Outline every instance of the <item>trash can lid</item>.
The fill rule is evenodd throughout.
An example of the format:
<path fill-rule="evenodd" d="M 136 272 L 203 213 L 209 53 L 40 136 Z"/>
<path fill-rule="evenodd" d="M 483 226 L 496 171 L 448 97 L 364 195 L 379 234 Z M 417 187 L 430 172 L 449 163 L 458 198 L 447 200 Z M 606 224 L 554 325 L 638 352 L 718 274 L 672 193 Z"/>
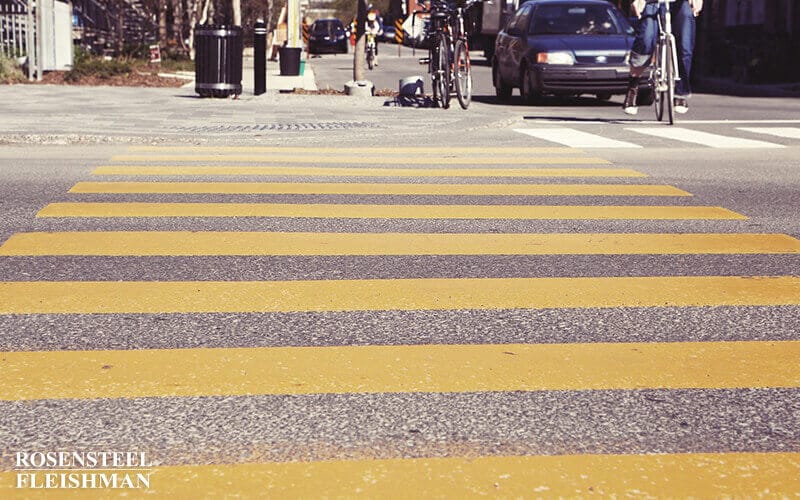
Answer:
<path fill-rule="evenodd" d="M 207 24 L 205 25 L 199 25 L 195 27 L 195 34 L 218 36 L 234 36 L 241 35 L 242 31 L 242 26 L 231 26 L 220 24 Z"/>

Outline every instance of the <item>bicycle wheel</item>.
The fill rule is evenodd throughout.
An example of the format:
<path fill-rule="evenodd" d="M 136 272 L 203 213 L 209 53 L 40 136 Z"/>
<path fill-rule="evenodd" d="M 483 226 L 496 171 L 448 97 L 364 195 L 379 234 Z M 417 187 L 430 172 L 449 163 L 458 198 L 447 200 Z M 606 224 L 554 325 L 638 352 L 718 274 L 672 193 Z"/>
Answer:
<path fill-rule="evenodd" d="M 666 97 L 666 106 L 669 124 L 674 125 L 674 107 L 675 72 L 674 56 L 675 52 L 674 45 L 674 39 L 670 39 L 666 45 L 665 78 L 667 88 Z"/>
<path fill-rule="evenodd" d="M 368 48 L 366 57 L 367 61 L 368 69 L 371 70 L 374 68 L 374 56 L 372 48 Z"/>
<path fill-rule="evenodd" d="M 457 40 L 455 47 L 455 57 L 454 61 L 455 79 L 455 88 L 458 100 L 461 107 L 466 110 L 471 102 L 472 83 L 471 72 L 471 66 L 468 53 L 467 44 L 465 40 Z"/>
<path fill-rule="evenodd" d="M 450 100 L 450 81 L 451 81 L 449 41 L 444 33 L 440 33 L 437 39 L 437 70 L 438 78 L 434 85 L 438 86 L 438 95 L 440 104 L 443 109 L 448 109 Z"/>
<path fill-rule="evenodd" d="M 654 103 L 656 118 L 659 122 L 663 120 L 664 105 L 666 96 L 665 89 L 665 62 L 664 58 L 665 54 L 664 45 L 660 39 L 657 45 L 655 58 L 656 64 L 653 73 L 653 89 L 655 98 Z"/>

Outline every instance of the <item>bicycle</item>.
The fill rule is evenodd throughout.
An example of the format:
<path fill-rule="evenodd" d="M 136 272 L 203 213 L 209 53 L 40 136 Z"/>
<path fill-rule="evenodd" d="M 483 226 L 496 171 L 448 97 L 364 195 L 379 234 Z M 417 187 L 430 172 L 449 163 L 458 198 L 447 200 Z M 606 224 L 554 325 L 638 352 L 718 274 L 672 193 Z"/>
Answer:
<path fill-rule="evenodd" d="M 450 9 L 446 0 L 432 0 L 429 9 L 423 8 L 414 12 L 412 20 L 412 30 L 417 15 L 426 13 L 430 15 L 430 26 L 428 35 L 431 41 L 427 58 L 420 59 L 421 64 L 428 64 L 428 71 L 431 76 L 434 102 L 438 102 L 443 109 L 449 109 L 451 81 L 451 43 L 449 33 L 449 25 Z"/>
<path fill-rule="evenodd" d="M 429 8 L 414 13 L 415 17 L 418 13 L 430 13 L 430 33 L 431 43 L 428 57 L 420 60 L 422 64 L 428 63 L 432 84 L 434 101 L 439 103 L 442 108 L 448 109 L 452 92 L 455 92 L 461 107 L 467 109 L 471 101 L 472 86 L 471 65 L 469 54 L 468 40 L 464 24 L 464 9 L 460 6 L 456 8 L 451 8 L 446 0 L 434 0 Z"/>
<path fill-rule="evenodd" d="M 658 18 L 657 16 L 659 34 L 654 53 L 654 64 L 651 74 L 651 84 L 655 98 L 654 105 L 657 121 L 663 121 L 664 113 L 666 107 L 669 124 L 674 125 L 674 96 L 675 82 L 679 80 L 676 43 L 672 30 L 671 12 L 668 5 L 676 0 L 654 0 L 659 6 Z"/>
<path fill-rule="evenodd" d="M 374 64 L 376 52 L 376 38 L 375 34 L 371 33 L 366 33 L 366 60 L 369 71 L 374 68 Z"/>

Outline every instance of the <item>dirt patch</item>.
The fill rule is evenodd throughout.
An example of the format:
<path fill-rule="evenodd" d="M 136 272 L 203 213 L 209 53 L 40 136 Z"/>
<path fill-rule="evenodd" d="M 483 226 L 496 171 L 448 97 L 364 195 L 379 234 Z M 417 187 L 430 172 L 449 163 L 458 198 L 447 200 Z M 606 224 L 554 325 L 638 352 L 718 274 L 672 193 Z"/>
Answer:
<path fill-rule="evenodd" d="M 343 90 L 330 89 L 308 90 L 297 88 L 292 91 L 292 93 L 300 95 L 346 95 Z M 376 90 L 374 95 L 380 97 L 395 97 L 399 96 L 399 92 L 389 89 L 382 89 Z"/>
<path fill-rule="evenodd" d="M 396 97 L 400 95 L 398 91 L 386 88 L 376 90 L 375 95 L 381 97 Z"/>
<path fill-rule="evenodd" d="M 118 75 L 107 77 L 100 77 L 92 75 L 81 76 L 77 81 L 65 81 L 66 72 L 57 71 L 45 73 L 41 82 L 31 82 L 36 83 L 56 85 L 106 86 L 137 87 L 180 87 L 187 83 L 187 80 L 176 78 L 171 78 L 158 76 L 155 72 L 136 71 L 125 75 Z"/>
<path fill-rule="evenodd" d="M 292 93 L 300 95 L 345 95 L 343 90 L 328 89 L 312 90 L 308 90 L 300 88 L 295 88 Z"/>

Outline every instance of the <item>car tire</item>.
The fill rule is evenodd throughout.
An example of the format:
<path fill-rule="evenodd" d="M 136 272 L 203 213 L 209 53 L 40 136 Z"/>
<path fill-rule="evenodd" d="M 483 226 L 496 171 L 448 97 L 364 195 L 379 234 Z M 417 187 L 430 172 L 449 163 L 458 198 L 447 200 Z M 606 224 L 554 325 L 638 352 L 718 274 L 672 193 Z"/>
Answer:
<path fill-rule="evenodd" d="M 613 95 L 609 93 L 597 93 L 596 96 L 597 100 L 602 101 L 609 101 Z"/>
<path fill-rule="evenodd" d="M 520 72 L 522 76 L 521 81 L 520 92 L 524 105 L 531 105 L 540 104 L 542 97 L 542 93 L 534 88 L 532 80 L 530 76 L 530 72 L 526 66 L 522 66 Z"/>
<path fill-rule="evenodd" d="M 493 82 L 497 99 L 501 102 L 506 102 L 510 100 L 513 88 L 505 83 L 499 73 L 496 59 L 492 59 L 492 74 Z"/>

